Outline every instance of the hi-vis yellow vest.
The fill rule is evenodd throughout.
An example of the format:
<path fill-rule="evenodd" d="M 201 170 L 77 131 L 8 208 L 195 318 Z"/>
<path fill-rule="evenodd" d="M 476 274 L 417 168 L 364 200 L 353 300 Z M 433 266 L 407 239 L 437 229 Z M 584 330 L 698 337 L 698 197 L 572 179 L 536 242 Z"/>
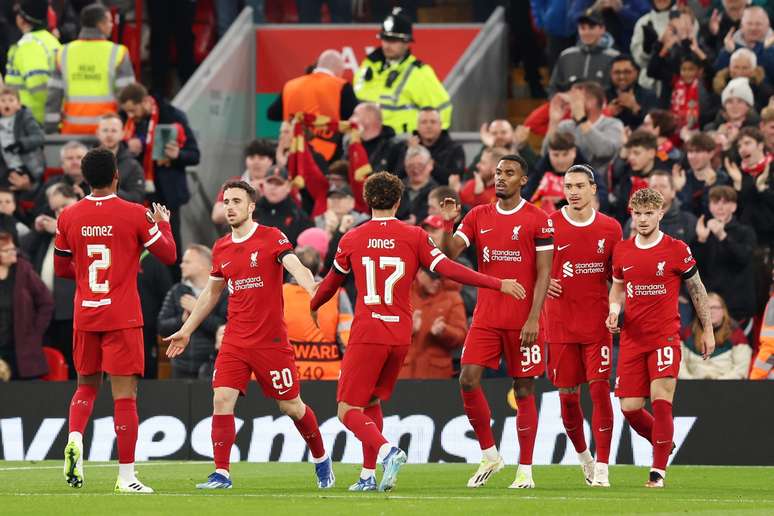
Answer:
<path fill-rule="evenodd" d="M 64 85 L 65 98 L 63 112 L 62 134 L 94 134 L 101 115 L 110 112 L 117 112 L 118 108 L 114 90 L 116 68 L 122 61 L 127 51 L 125 47 L 106 40 L 76 40 L 64 46 L 57 56 Z"/>

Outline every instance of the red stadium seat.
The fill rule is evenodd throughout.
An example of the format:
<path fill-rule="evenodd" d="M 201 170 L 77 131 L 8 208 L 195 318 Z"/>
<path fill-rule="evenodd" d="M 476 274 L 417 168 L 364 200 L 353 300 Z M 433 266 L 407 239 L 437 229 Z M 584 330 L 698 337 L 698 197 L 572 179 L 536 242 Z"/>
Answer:
<path fill-rule="evenodd" d="M 64 381 L 68 380 L 68 366 L 65 358 L 61 352 L 55 348 L 44 346 L 43 349 L 49 369 L 49 373 L 41 378 L 46 381 Z"/>

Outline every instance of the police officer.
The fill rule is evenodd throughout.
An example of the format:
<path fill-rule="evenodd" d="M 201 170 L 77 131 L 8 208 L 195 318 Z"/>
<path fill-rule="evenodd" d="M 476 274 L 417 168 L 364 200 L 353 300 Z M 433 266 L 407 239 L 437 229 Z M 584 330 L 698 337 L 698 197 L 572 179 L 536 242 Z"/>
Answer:
<path fill-rule="evenodd" d="M 80 19 L 82 28 L 78 39 L 65 45 L 57 55 L 56 66 L 48 84 L 49 90 L 45 113 L 45 133 L 57 133 L 61 121 L 61 134 L 84 134 L 93 135 L 103 114 L 119 111 L 116 97 L 119 90 L 134 82 L 134 74 L 127 48 L 108 40 L 112 32 L 113 24 L 109 11 L 101 4 L 90 4 L 82 9 Z"/>
<path fill-rule="evenodd" d="M 396 7 L 384 21 L 378 37 L 381 41 L 381 47 L 368 55 L 361 65 L 355 77 L 355 93 L 361 101 L 367 101 L 379 104 L 382 111 L 384 125 L 391 127 L 398 133 L 410 133 L 416 129 L 419 110 L 423 108 L 432 107 L 440 113 L 443 128 L 447 129 L 451 122 L 452 105 L 447 92 L 436 76 L 432 68 L 411 54 L 409 45 L 413 40 L 411 20 Z"/>
<path fill-rule="evenodd" d="M 5 79 L 6 85 L 18 90 L 21 103 L 29 109 L 38 123 L 42 124 L 44 119 L 45 105 L 48 92 L 47 84 L 55 65 L 56 52 L 62 47 L 59 41 L 46 29 L 48 5 L 48 0 L 24 0 L 16 7 L 16 25 L 23 34 L 22 38 L 8 51 L 8 61 Z"/>

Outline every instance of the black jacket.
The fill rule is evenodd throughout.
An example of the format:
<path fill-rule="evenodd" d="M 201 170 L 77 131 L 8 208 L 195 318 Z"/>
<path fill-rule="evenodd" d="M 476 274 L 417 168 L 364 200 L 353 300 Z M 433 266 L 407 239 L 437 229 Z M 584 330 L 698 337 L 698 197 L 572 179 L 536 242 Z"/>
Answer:
<path fill-rule="evenodd" d="M 76 285 L 74 279 L 64 278 L 54 275 L 53 292 L 52 292 L 54 303 L 53 320 L 58 321 L 73 320 L 74 298 Z M 54 235 L 44 232 L 31 231 L 28 235 L 21 239 L 21 245 L 36 273 L 40 276 L 42 272 L 43 263 Z"/>
<path fill-rule="evenodd" d="M 742 223 L 752 226 L 756 233 L 758 244 L 774 247 L 774 174 L 770 174 L 765 184 L 766 188 L 761 191 L 756 186 L 757 181 L 747 174 L 743 173 L 742 191 L 739 195 L 740 219 Z"/>
<path fill-rule="evenodd" d="M 429 151 L 434 162 L 432 177 L 439 185 L 447 185 L 449 175 L 454 174 L 462 175 L 465 171 L 465 156 L 463 147 L 458 143 L 452 140 L 447 130 L 443 130 L 435 143 L 427 148 Z M 401 150 L 398 163 L 399 170 L 398 174 L 401 178 L 406 177 L 405 166 L 405 156 L 409 145 L 405 141 L 401 146 Z M 413 134 L 417 135 L 416 130 Z"/>
<path fill-rule="evenodd" d="M 125 143 L 121 142 L 117 151 L 116 156 L 119 177 L 118 192 L 118 196 L 128 201 L 142 204 L 145 199 L 145 181 L 143 168 L 131 154 L 128 149 Z"/>
<path fill-rule="evenodd" d="M 627 108 L 623 108 L 616 117 L 628 128 L 637 129 L 643 122 L 645 115 L 653 109 L 657 108 L 659 104 L 659 100 L 655 93 L 648 89 L 644 88 L 635 82 L 633 89 L 634 96 L 641 109 L 636 114 Z M 618 97 L 618 93 L 615 87 L 611 86 L 606 92 L 607 101 L 610 102 Z"/>
<path fill-rule="evenodd" d="M 185 373 L 192 374 L 197 373 L 201 365 L 209 361 L 211 356 L 214 352 L 215 335 L 219 326 L 225 324 L 227 311 L 227 297 L 224 293 L 213 310 L 191 336 L 190 343 L 183 353 L 172 360 L 172 367 Z M 167 293 L 157 319 L 158 331 L 162 336 L 170 335 L 179 330 L 183 323 L 182 319 L 183 309 L 180 303 L 181 297 L 185 294 L 194 295 L 194 290 L 186 283 L 175 283 Z"/>
<path fill-rule="evenodd" d="M 408 182 L 408 178 L 404 179 L 404 189 L 396 216 L 400 220 L 404 220 L 408 219 L 410 215 L 414 215 L 416 219 L 415 224 L 420 224 L 424 218 L 428 216 L 428 199 L 430 191 L 440 185 L 431 177 L 426 185 L 420 188 L 416 196 L 411 201 L 410 188 Z"/>
<path fill-rule="evenodd" d="M 382 171 L 388 171 L 394 173 L 403 166 L 400 161 L 404 151 L 401 144 L 395 140 L 395 132 L 393 128 L 388 126 L 383 126 L 380 134 L 376 137 L 369 140 L 363 140 L 362 144 L 368 155 L 370 165 L 375 172 Z"/>
<path fill-rule="evenodd" d="M 756 242 L 755 232 L 750 226 L 740 223 L 735 217 L 725 226 L 726 238 L 721 242 L 711 233 L 705 243 L 695 243 L 691 246 L 707 291 L 712 291 L 721 295 L 726 302 L 731 316 L 739 321 L 753 316 L 755 312 L 755 302 L 754 261 L 751 259 Z"/>
<path fill-rule="evenodd" d="M 159 333 L 157 329 L 157 315 L 160 310 L 165 296 L 173 283 L 172 277 L 168 267 L 146 250 L 140 257 L 140 269 L 137 280 L 143 318 L 143 337 L 145 348 L 145 378 L 157 378 L 157 355 L 158 351 L 157 340 Z"/>
<path fill-rule="evenodd" d="M 175 210 L 187 203 L 190 198 L 190 192 L 188 188 L 186 173 L 186 167 L 198 165 L 200 158 L 200 153 L 195 135 L 190 126 L 185 114 L 160 97 L 154 97 L 157 103 L 159 111 L 159 124 L 179 124 L 185 132 L 185 142 L 177 159 L 171 161 L 170 166 L 155 165 L 155 185 L 156 193 L 150 197 L 164 204 L 170 209 Z M 136 123 L 136 134 L 146 134 L 148 125 L 149 117 Z M 142 166 L 144 152 L 135 158 Z"/>
<path fill-rule="evenodd" d="M 299 234 L 306 229 L 313 226 L 312 221 L 297 205 L 290 197 L 276 204 L 269 203 L 265 197 L 260 199 L 257 203 L 253 218 L 261 224 L 278 228 L 287 236 L 293 246 L 295 246 Z"/>

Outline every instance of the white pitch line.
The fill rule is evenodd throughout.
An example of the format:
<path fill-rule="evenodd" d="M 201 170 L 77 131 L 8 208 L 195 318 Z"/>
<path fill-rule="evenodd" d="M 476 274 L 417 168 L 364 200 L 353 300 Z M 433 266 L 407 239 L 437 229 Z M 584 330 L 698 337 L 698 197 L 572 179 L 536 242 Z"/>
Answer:
<path fill-rule="evenodd" d="M 135 465 L 141 468 L 149 466 L 160 466 L 187 465 L 210 464 L 212 463 L 208 461 L 184 461 L 180 462 L 146 462 L 136 463 Z M 61 470 L 63 466 L 30 466 L 8 467 L 0 468 L 0 472 L 9 471 L 40 470 Z M 118 463 L 106 464 L 87 464 L 87 469 L 96 468 L 118 467 Z"/>
<path fill-rule="evenodd" d="M 620 498 L 604 497 L 548 496 L 521 496 L 515 495 L 511 497 L 491 496 L 428 496 L 406 495 L 377 495 L 371 496 L 336 494 L 313 494 L 305 495 L 301 494 L 257 493 L 235 493 L 231 491 L 227 494 L 221 495 L 198 493 L 156 493 L 139 498 L 154 497 L 185 497 L 200 496 L 209 497 L 218 496 L 246 498 L 292 498 L 325 500 L 326 499 L 367 500 L 386 499 L 419 501 L 428 500 L 462 500 L 466 501 L 487 500 L 523 500 L 546 501 L 559 501 L 632 502 L 632 497 Z M 773 504 L 774 500 L 770 499 L 728 499 L 706 498 L 669 498 L 670 502 L 701 503 L 732 503 L 755 504 Z M 122 496 L 112 493 L 81 493 L 18 493 L 0 494 L 0 497 L 8 496 L 27 497 L 52 496 L 111 497 Z"/>

